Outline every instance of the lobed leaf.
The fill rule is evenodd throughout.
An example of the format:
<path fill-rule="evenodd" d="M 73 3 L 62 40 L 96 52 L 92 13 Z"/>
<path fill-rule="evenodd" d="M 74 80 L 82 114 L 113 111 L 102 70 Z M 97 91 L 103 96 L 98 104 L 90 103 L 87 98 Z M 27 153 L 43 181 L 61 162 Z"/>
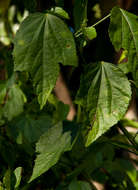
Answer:
<path fill-rule="evenodd" d="M 33 173 L 29 181 L 30 182 L 45 172 L 54 165 L 56 164 L 60 157 L 62 153 L 71 149 L 73 143 L 76 138 L 77 128 L 74 124 L 69 122 L 65 122 L 64 125 L 64 127 L 60 121 L 59 123 L 58 123 L 47 130 L 40 138 L 36 145 L 36 151 L 38 154 L 35 161 L 35 165 L 33 171 Z"/>
<path fill-rule="evenodd" d="M 14 53 L 13 51 L 15 62 L 15 71 L 27 71 L 31 74 L 34 86 L 35 86 L 38 97 L 38 100 L 40 104 L 41 110 L 46 102 L 48 98 L 56 83 L 57 78 L 59 74 L 59 63 L 62 63 L 64 65 L 68 65 L 77 66 L 77 58 L 75 45 L 72 33 L 70 31 L 66 25 L 61 19 L 56 16 L 49 13 L 44 14 L 42 13 L 34 13 L 27 17 L 23 22 L 20 27 L 20 28 L 15 37 L 14 44 Z"/>

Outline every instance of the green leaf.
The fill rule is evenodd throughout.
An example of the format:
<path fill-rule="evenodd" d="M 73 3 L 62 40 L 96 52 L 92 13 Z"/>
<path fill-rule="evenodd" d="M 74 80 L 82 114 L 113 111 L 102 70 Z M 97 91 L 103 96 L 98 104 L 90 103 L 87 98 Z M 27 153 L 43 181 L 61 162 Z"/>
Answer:
<path fill-rule="evenodd" d="M 36 91 L 38 96 L 38 100 L 42 109 L 55 85 L 60 70 L 59 63 L 61 63 L 64 65 L 70 65 L 77 66 L 77 58 L 75 45 L 72 33 L 70 31 L 64 22 L 58 17 L 54 15 L 47 13 L 46 14 L 40 13 L 32 14 L 25 19 L 21 25 L 20 28 L 15 37 L 14 44 L 14 51 L 15 67 L 15 71 L 28 71 L 31 75 L 33 80 L 33 84 L 36 88 Z"/>
<path fill-rule="evenodd" d="M 73 144 L 75 137 L 76 139 L 77 128 L 73 123 L 69 122 L 65 122 L 64 125 L 64 127 L 60 121 L 59 123 L 47 130 L 40 138 L 36 145 L 36 151 L 38 154 L 35 161 L 35 165 L 33 171 L 33 173 L 30 180 L 28 181 L 30 182 L 45 172 L 51 167 L 56 164 L 60 157 L 62 153 L 71 149 L 72 147 L 72 142 Z"/>
<path fill-rule="evenodd" d="M 127 63 L 129 71 L 131 71 L 133 75 L 133 77 L 138 83 L 138 16 L 135 15 L 119 8 L 115 7 L 112 11 L 111 14 L 111 18 L 109 30 L 109 35 L 112 42 L 116 50 L 119 51 L 120 48 L 127 50 L 128 64 Z"/>
<path fill-rule="evenodd" d="M 23 139 L 25 138 L 26 141 L 30 143 L 34 143 L 34 142 L 38 141 L 38 140 L 43 133 L 47 131 L 47 129 L 51 127 L 52 125 L 52 119 L 48 116 L 40 116 L 37 118 L 36 119 L 32 117 L 29 115 L 24 115 L 17 118 L 9 124 L 8 129 L 8 133 L 12 138 L 13 139 L 19 144 L 23 144 L 24 143 Z"/>
<path fill-rule="evenodd" d="M 15 175 L 14 177 L 13 173 L 11 169 L 10 169 L 6 170 L 6 171 L 3 178 L 3 184 L 6 190 L 13 190 L 15 182 Z"/>
<path fill-rule="evenodd" d="M 65 19 L 69 19 L 69 15 L 68 14 L 65 10 L 60 7 L 56 7 L 53 9 L 52 7 L 51 11 L 52 11 L 56 14 L 64 18 Z"/>
<path fill-rule="evenodd" d="M 5 85 L 7 84 L 0 84 L 0 104 L 3 104 L 4 103 L 4 99 L 6 95 L 6 90 Z"/>
<path fill-rule="evenodd" d="M 88 146 L 89 145 L 104 133 L 112 126 L 118 122 L 124 115 L 127 110 L 128 105 L 131 97 L 131 90 L 129 82 L 124 74 L 119 68 L 112 64 L 104 62 L 100 62 L 98 63 L 92 64 L 87 67 L 86 72 L 82 77 L 81 82 L 81 86 L 79 90 L 77 98 L 79 103 L 85 106 L 86 103 L 86 108 L 89 113 L 89 116 L 91 124 L 91 128 L 89 131 L 87 139 L 86 146 Z"/>
<path fill-rule="evenodd" d="M 23 108 L 25 101 L 26 103 L 26 98 L 24 94 L 17 84 L 14 84 L 10 87 L 12 88 L 7 89 L 7 93 L 5 97 L 5 101 L 3 109 L 3 113 L 4 117 L 5 117 L 9 120 L 11 120 L 16 116 L 23 112 Z"/>
<path fill-rule="evenodd" d="M 14 170 L 14 174 L 16 178 L 16 182 L 15 187 L 16 189 L 20 184 L 22 175 L 21 177 L 22 169 L 22 167 L 19 167 Z"/>
<path fill-rule="evenodd" d="M 56 110 L 54 116 L 56 121 L 61 121 L 66 120 L 69 110 L 69 105 L 65 104 L 60 101 L 57 103 L 57 105 Z"/>
<path fill-rule="evenodd" d="M 91 26 L 89 27 L 84 27 L 83 30 L 84 35 L 90 40 L 94 40 L 92 39 L 96 38 L 97 34 L 95 28 Z"/>
<path fill-rule="evenodd" d="M 11 168 L 14 166 L 16 159 L 16 155 L 15 157 L 16 151 L 16 150 L 14 146 L 7 140 L 7 138 L 2 137 L 2 134 L 0 137 L 0 149 L 1 151 L 0 155 L 2 159 L 6 164 L 7 165 Z"/>
<path fill-rule="evenodd" d="M 88 0 L 74 0 L 74 7 L 73 12 L 75 27 L 76 31 L 80 29 L 84 23 L 84 25 L 85 25 L 87 21 L 87 6 Z"/>
<path fill-rule="evenodd" d="M 75 181 L 75 180 L 71 182 L 68 189 L 71 190 L 91 190 L 91 187 L 89 183 L 84 181 Z"/>

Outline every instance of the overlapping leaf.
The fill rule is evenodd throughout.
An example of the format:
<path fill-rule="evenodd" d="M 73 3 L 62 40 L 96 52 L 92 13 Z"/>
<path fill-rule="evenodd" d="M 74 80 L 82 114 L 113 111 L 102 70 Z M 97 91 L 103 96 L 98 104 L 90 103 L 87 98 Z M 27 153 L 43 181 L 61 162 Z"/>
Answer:
<path fill-rule="evenodd" d="M 16 35 L 14 42 L 14 48 L 15 70 L 18 71 L 28 71 L 31 75 L 33 80 L 33 84 L 36 88 L 37 93 L 39 102 L 42 109 L 45 104 L 48 97 L 55 85 L 57 78 L 59 74 L 59 63 L 62 63 L 64 65 L 70 65 L 77 66 L 77 59 L 75 45 L 74 40 L 72 34 L 66 25 L 61 19 L 56 16 L 49 13 L 44 14 L 42 13 L 36 13 L 32 14 L 23 21 L 19 30 Z"/>
<path fill-rule="evenodd" d="M 20 115 L 22 116 L 18 117 L 13 121 L 9 124 L 8 131 L 9 134 L 17 143 L 22 144 L 24 143 L 24 139 L 29 143 L 33 143 L 38 141 L 41 135 L 49 129 L 52 125 L 52 119 L 48 116 L 46 115 L 42 117 L 42 116 L 37 117 L 39 118 L 34 118 L 29 115 Z"/>
<path fill-rule="evenodd" d="M 135 15 L 119 8 L 116 7 L 112 9 L 111 15 L 111 19 L 110 23 L 109 32 L 110 38 L 114 46 L 117 51 L 121 48 L 125 49 L 128 53 L 127 55 L 128 59 L 128 63 L 129 71 L 131 71 L 133 74 L 134 79 L 138 82 L 138 16 Z"/>
<path fill-rule="evenodd" d="M 86 0 L 74 0 L 74 8 L 73 12 L 74 16 L 75 29 L 78 30 L 81 28 L 83 23 L 87 24 L 86 23 L 87 19 L 87 5 L 88 1 Z"/>
<path fill-rule="evenodd" d="M 18 85 L 14 83 L 13 79 L 11 78 L 6 84 L 2 84 L 0 85 L 1 89 L 0 94 L 0 111 L 1 115 L 10 120 L 16 116 L 23 112 L 23 108 L 25 101 L 26 103 L 26 98 L 24 94 Z"/>
<path fill-rule="evenodd" d="M 87 111 L 89 112 L 89 116 L 91 124 L 91 129 L 89 132 L 87 140 L 86 145 L 87 146 L 97 139 L 100 136 L 104 133 L 112 126 L 116 123 L 122 118 L 126 111 L 131 97 L 131 91 L 129 82 L 124 74 L 120 69 L 113 65 L 109 63 L 104 62 L 100 62 L 98 63 L 89 65 L 87 69 L 86 68 L 86 73 L 82 76 L 81 85 L 77 98 L 79 100 L 78 103 L 80 103 L 85 106 L 86 103 Z"/>
<path fill-rule="evenodd" d="M 89 183 L 84 181 L 77 181 L 75 180 L 71 182 L 68 189 L 71 190 L 91 190 L 91 187 Z"/>

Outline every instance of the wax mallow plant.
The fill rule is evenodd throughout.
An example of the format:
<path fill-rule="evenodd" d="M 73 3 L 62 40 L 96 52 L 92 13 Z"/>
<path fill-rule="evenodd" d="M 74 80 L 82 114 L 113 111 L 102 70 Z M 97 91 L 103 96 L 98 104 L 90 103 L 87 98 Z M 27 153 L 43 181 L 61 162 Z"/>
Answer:
<path fill-rule="evenodd" d="M 23 189 L 21 190 L 41 188 L 42 189 L 65 190 L 63 189 L 75 190 L 84 189 L 88 190 L 96 188 L 94 181 L 104 185 L 108 189 L 137 189 L 138 185 L 137 180 L 137 173 L 135 167 L 135 159 L 130 161 L 125 157 L 123 152 L 130 152 L 134 155 L 138 155 L 137 133 L 129 133 L 126 126 L 138 128 L 138 123 L 124 118 L 130 104 L 132 97 L 132 91 L 137 91 L 138 75 L 138 16 L 124 10 L 118 7 L 113 7 L 110 13 L 97 21 L 93 15 L 93 25 L 89 20 L 88 1 L 76 0 L 72 7 L 72 12 L 64 5 L 64 1 L 56 1 L 47 10 L 38 12 L 36 7 L 34 8 L 37 3 L 33 1 L 29 4 L 25 3 L 24 5 L 30 12 L 28 16 L 22 21 L 18 30 L 15 36 L 11 36 L 6 28 L 7 35 L 10 35 L 11 43 L 9 47 L 1 44 L 0 51 L 1 55 L 0 58 L 4 63 L 4 70 L 0 71 L 4 73 L 4 77 L 0 82 L 0 146 L 1 150 L 0 157 L 0 190 Z M 111 59 L 97 57 L 89 60 L 86 58 L 93 56 L 93 45 L 90 50 L 90 43 L 97 44 L 96 40 L 102 31 L 99 26 L 106 22 L 108 23 L 108 27 L 103 25 L 110 40 L 110 45 L 117 52 L 121 51 L 121 55 L 118 61 L 111 61 Z M 68 96 L 63 98 L 64 92 L 59 88 L 60 99 L 54 91 L 60 76 L 62 76 L 64 83 L 59 85 L 65 85 Z M 7 0 L 7 5 L 0 4 L 3 16 L 11 29 L 12 25 L 3 11 L 9 7 L 3 8 L 11 3 Z M 71 121 L 67 120 L 67 117 L 73 104 L 75 115 Z M 20 9 L 15 12 L 15 18 L 21 16 Z M 66 103 L 61 99 L 67 99 L 70 97 L 71 104 Z M 14 6 L 19 6 L 17 1 Z M 103 39 L 100 43 L 104 43 Z M 88 52 L 86 51 L 89 46 Z"/>

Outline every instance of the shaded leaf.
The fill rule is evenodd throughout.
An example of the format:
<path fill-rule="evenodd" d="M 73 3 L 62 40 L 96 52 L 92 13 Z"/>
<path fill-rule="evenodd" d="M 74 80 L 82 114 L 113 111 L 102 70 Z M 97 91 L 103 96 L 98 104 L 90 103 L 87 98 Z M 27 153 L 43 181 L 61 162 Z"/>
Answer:
<path fill-rule="evenodd" d="M 23 107 L 25 102 L 27 101 L 25 96 L 21 89 L 20 88 L 15 82 L 15 76 L 14 74 L 11 78 L 4 83 L 2 84 L 0 84 L 0 116 L 2 120 L 4 116 L 6 118 L 9 120 L 13 119 L 16 116 L 23 112 Z"/>
<path fill-rule="evenodd" d="M 75 138 L 76 138 L 77 128 L 78 127 L 75 127 L 73 123 L 69 122 L 65 122 L 63 127 L 62 122 L 60 122 L 46 131 L 40 138 L 36 145 L 36 151 L 38 154 L 35 161 L 35 165 L 33 171 L 33 173 L 29 182 L 30 182 L 45 172 L 51 167 L 56 164 L 60 157 L 62 153 L 71 149 L 72 148 L 72 144 Z"/>
<path fill-rule="evenodd" d="M 112 64 L 104 62 L 100 62 L 96 64 L 92 64 L 87 67 L 86 72 L 82 77 L 81 82 L 81 86 L 78 93 L 77 100 L 79 104 L 84 105 L 89 113 L 90 123 L 91 121 L 91 127 L 89 131 L 87 140 L 86 145 L 87 146 L 97 139 L 100 136 L 104 133 L 112 126 L 118 122 L 124 115 L 127 109 L 131 95 L 131 90 L 129 82 L 123 72 L 118 68 Z"/>
<path fill-rule="evenodd" d="M 15 70 L 18 71 L 28 71 L 31 75 L 33 80 L 33 84 L 36 88 L 36 90 L 41 108 L 45 105 L 46 101 L 54 87 L 59 73 L 59 63 L 62 63 L 64 65 L 70 65 L 77 66 L 77 61 L 76 50 L 74 40 L 72 34 L 66 25 L 61 19 L 56 16 L 49 13 L 44 14 L 42 13 L 36 13 L 32 14 L 25 19 L 21 25 L 20 28 L 15 37 L 14 44 L 14 48 Z"/>
<path fill-rule="evenodd" d="M 64 7 L 64 0 L 55 0 L 55 1 L 57 5 L 57 6 L 62 7 Z"/>
<path fill-rule="evenodd" d="M 92 39 L 96 38 L 97 34 L 95 28 L 91 26 L 89 27 L 84 27 L 83 30 L 84 35 L 90 40 L 94 40 Z"/>
<path fill-rule="evenodd" d="M 26 98 L 24 94 L 21 89 L 20 89 L 18 85 L 14 84 L 8 91 L 6 95 L 6 100 L 5 104 L 3 108 L 3 113 L 4 117 L 8 118 L 8 120 L 10 120 L 14 117 L 18 115 L 23 112 L 23 108 L 25 101 L 26 103 Z"/>
<path fill-rule="evenodd" d="M 67 116 L 69 112 L 69 105 L 65 104 L 60 101 L 57 103 L 57 107 L 54 115 L 56 121 L 59 121 L 66 120 Z"/>
<path fill-rule="evenodd" d="M 5 88 L 6 84 L 0 84 L 0 104 L 3 104 L 4 102 L 4 98 L 6 95 L 6 86 Z"/>
<path fill-rule="evenodd" d="M 112 42 L 116 50 L 119 51 L 120 48 L 127 50 L 127 54 L 128 62 L 127 66 L 128 68 L 133 74 L 134 79 L 138 82 L 138 16 L 135 15 L 119 8 L 115 7 L 112 11 L 111 14 L 111 18 L 109 30 L 109 35 Z"/>
<path fill-rule="evenodd" d="M 92 189 L 89 183 L 84 181 L 75 181 L 75 180 L 71 182 L 68 189 L 71 190 L 91 190 Z"/>
<path fill-rule="evenodd" d="M 52 119 L 48 116 L 41 117 L 41 116 L 36 119 L 28 115 L 24 115 L 19 117 L 18 118 L 9 124 L 8 131 L 9 135 L 19 144 L 20 144 L 24 143 L 23 139 L 27 140 L 27 142 L 32 143 L 36 142 L 43 133 L 47 131 L 47 129 L 51 127 L 52 125 Z"/>
<path fill-rule="evenodd" d="M 79 30 L 81 28 L 83 23 L 86 23 L 87 19 L 87 2 L 89 1 L 85 0 L 74 0 L 74 7 L 73 12 L 75 27 L 76 30 Z"/>
<path fill-rule="evenodd" d="M 16 153 L 16 149 L 11 143 L 10 144 L 8 140 L 7 142 L 7 139 L 1 136 L 0 137 L 0 150 L 1 150 L 0 152 L 0 156 L 3 161 L 4 159 L 4 161 L 8 166 L 13 167 L 16 160 L 16 155 L 15 157 Z"/>

